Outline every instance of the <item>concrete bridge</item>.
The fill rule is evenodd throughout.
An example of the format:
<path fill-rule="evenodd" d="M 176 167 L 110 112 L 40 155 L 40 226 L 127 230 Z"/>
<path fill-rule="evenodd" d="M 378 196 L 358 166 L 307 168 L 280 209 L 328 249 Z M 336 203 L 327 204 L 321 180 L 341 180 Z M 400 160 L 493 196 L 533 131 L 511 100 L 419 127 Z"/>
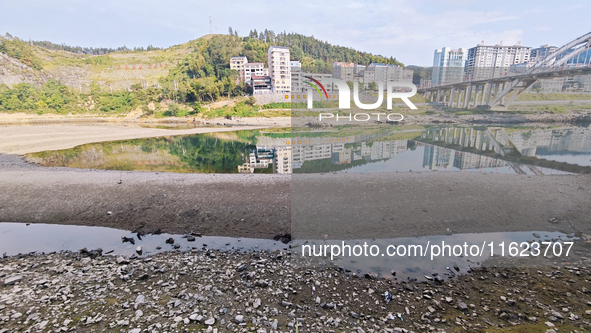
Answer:
<path fill-rule="evenodd" d="M 429 102 L 442 104 L 448 107 L 462 108 L 501 109 L 505 108 L 515 101 L 519 95 L 525 91 L 537 81 L 541 79 L 549 79 L 553 78 L 591 74 L 591 64 L 584 64 L 580 66 L 569 65 L 569 61 L 573 59 L 583 52 L 589 50 L 591 43 L 591 32 L 590 32 L 562 46 L 543 60 L 528 68 L 524 73 L 512 74 L 484 79 L 469 80 L 457 83 L 418 89 L 418 93 L 422 94 Z M 496 67 L 494 72 L 499 72 Z"/>

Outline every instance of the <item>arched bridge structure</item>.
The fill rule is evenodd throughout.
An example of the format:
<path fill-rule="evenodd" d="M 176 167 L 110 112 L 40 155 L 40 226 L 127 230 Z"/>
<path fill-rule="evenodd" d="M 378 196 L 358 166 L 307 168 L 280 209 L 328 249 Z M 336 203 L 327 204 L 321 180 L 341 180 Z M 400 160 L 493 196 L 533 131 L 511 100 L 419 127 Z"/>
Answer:
<path fill-rule="evenodd" d="M 484 79 L 470 79 L 457 83 L 447 84 L 426 88 L 419 88 L 418 93 L 422 94 L 428 101 L 450 107 L 471 109 L 472 108 L 490 109 L 497 108 L 505 108 L 515 101 L 517 97 L 539 80 L 591 74 L 591 57 L 580 64 L 578 57 L 582 54 L 587 55 L 591 45 L 591 32 L 573 40 L 559 48 L 542 60 L 520 73 L 511 73 L 501 70 L 492 70 L 491 73 L 507 73 Z"/>

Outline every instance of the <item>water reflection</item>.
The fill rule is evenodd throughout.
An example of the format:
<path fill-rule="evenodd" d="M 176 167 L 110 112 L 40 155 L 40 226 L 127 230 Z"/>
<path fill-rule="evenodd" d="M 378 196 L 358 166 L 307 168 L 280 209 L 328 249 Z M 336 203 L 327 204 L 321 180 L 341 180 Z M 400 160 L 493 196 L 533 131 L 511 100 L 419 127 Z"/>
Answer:
<path fill-rule="evenodd" d="M 302 257 L 303 252 L 308 260 L 307 265 L 316 266 L 334 265 L 359 274 L 371 273 L 388 278 L 396 277 L 400 279 L 415 278 L 433 274 L 452 275 L 465 273 L 471 268 L 480 266 L 513 267 L 531 267 L 556 266 L 557 260 L 570 262 L 587 261 L 586 250 L 573 235 L 556 232 L 511 232 L 475 233 L 384 239 L 368 239 L 343 241 L 337 240 L 297 240 L 298 244 L 294 245 L 294 257 Z M 552 249 L 544 255 L 535 249 L 548 247 L 539 242 L 560 243 L 560 248 L 564 250 L 559 254 L 554 254 Z M 377 251 L 365 250 L 366 254 L 360 250 L 356 253 L 354 247 L 362 249 L 365 244 L 368 248 L 374 246 Z M 335 247 L 332 253 L 341 252 L 331 260 L 331 245 Z M 340 250 L 344 245 L 350 246 L 353 250 Z M 321 255 L 321 249 L 326 247 L 328 255 Z M 447 252 L 441 250 L 448 246 Z M 535 246 L 531 246 L 535 242 L 539 243 Z M 434 247 L 442 251 L 437 252 Z"/>
<path fill-rule="evenodd" d="M 331 172 L 402 172 L 428 170 L 435 171 L 467 171 L 540 175 L 579 173 L 591 173 L 591 129 L 587 127 L 550 128 L 544 129 L 489 127 L 443 127 L 415 128 L 402 126 L 393 128 L 383 127 L 326 129 L 288 132 L 260 131 L 243 131 L 130 140 L 83 145 L 73 149 L 38 153 L 26 155 L 28 160 L 44 166 L 60 166 L 125 170 L 208 173 L 308 173 Z"/>
<path fill-rule="evenodd" d="M 328 257 L 302 256 L 302 245 L 340 245 L 342 241 L 330 240 L 322 240 L 298 241 L 299 244 L 291 244 L 293 264 L 302 266 L 333 265 L 358 274 L 372 273 L 388 278 L 418 278 L 435 273 L 442 275 L 452 275 L 464 273 L 472 267 L 486 266 L 488 261 L 495 266 L 528 266 L 532 267 L 555 266 L 557 260 L 573 262 L 580 260 L 587 261 L 585 255 L 588 251 L 576 242 L 569 253 L 556 257 L 551 253 L 546 256 L 510 257 L 510 242 L 521 242 L 548 241 L 557 242 L 576 241 L 575 236 L 556 232 L 539 232 L 510 232 L 448 235 L 387 239 L 359 240 L 350 240 L 346 243 L 351 246 L 367 244 L 379 246 L 383 254 L 390 245 L 397 247 L 420 246 L 419 255 L 395 256 L 337 256 L 332 260 Z M 234 250 L 245 252 L 254 250 L 277 251 L 288 250 L 288 245 L 273 240 L 211 236 L 195 237 L 170 234 L 144 235 L 140 237 L 128 231 L 103 227 L 78 226 L 72 225 L 9 223 L 4 221 L 0 225 L 0 252 L 6 255 L 16 255 L 20 253 L 45 253 L 65 251 L 76 252 L 84 248 L 89 250 L 102 249 L 104 254 L 129 256 L 138 255 L 138 245 L 142 249 L 140 257 L 173 250 L 212 249 L 223 251 Z M 460 245 L 465 243 L 482 247 L 484 241 L 487 245 L 483 254 L 476 256 L 441 255 L 431 259 L 429 255 L 421 256 L 421 251 L 434 244 Z M 123 236 L 134 240 L 134 244 L 122 241 Z M 166 242 L 169 238 L 175 239 L 171 245 Z M 527 251 L 519 255 L 531 253 Z M 490 255 L 492 249 L 494 256 Z"/>
<path fill-rule="evenodd" d="M 141 239 L 128 231 L 104 227 L 95 227 L 70 225 L 10 223 L 3 221 L 0 225 L 0 252 L 9 255 L 16 255 L 20 253 L 42 252 L 77 251 L 84 248 L 91 250 L 101 248 L 104 253 L 115 255 L 128 255 L 136 254 L 137 247 L 142 246 L 142 255 L 148 255 L 168 251 L 175 249 L 182 250 L 200 249 L 204 248 L 220 250 L 263 250 L 272 251 L 284 249 L 288 246 L 278 241 L 260 239 L 213 236 L 193 237 L 163 233 L 155 235 L 151 234 L 141 236 Z M 134 240 L 133 244 L 129 242 L 122 242 L 122 237 L 127 237 Z M 174 244 L 165 243 L 168 238 L 174 238 Z"/>

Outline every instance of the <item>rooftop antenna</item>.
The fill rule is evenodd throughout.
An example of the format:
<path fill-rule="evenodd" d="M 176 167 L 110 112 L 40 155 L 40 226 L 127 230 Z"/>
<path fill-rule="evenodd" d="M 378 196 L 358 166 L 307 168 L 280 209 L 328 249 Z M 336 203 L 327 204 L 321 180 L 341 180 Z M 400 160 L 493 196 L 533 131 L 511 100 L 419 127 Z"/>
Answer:
<path fill-rule="evenodd" d="M 213 25 L 211 16 L 209 16 L 209 34 L 213 34 Z"/>

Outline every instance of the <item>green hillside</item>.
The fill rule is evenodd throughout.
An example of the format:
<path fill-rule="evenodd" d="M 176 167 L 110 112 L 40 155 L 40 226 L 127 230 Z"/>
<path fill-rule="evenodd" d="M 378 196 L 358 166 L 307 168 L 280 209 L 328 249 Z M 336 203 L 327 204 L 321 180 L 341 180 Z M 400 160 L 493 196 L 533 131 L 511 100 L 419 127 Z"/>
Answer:
<path fill-rule="evenodd" d="M 201 112 L 201 105 L 222 99 L 245 95 L 247 88 L 243 83 L 237 83 L 237 73 L 229 68 L 229 59 L 234 56 L 247 56 L 250 62 L 265 62 L 269 45 L 290 46 L 293 59 L 301 60 L 305 71 L 330 72 L 333 61 L 348 61 L 365 64 L 373 62 L 400 64 L 393 58 L 388 58 L 333 45 L 313 38 L 292 33 L 275 35 L 272 31 L 266 30 L 259 34 L 252 30 L 249 37 L 240 37 L 232 35 L 208 35 L 192 41 L 165 49 L 152 48 L 121 51 L 103 48 L 92 49 L 59 45 L 48 42 L 27 42 L 11 36 L 0 37 L 0 50 L 8 59 L 0 58 L 0 69 L 7 73 L 6 77 L 0 79 L 0 111 L 9 112 L 19 111 L 45 113 L 97 112 L 103 114 L 122 114 L 141 106 L 147 114 L 168 110 L 170 115 Z M 167 101 L 175 101 L 171 107 Z M 147 108 L 150 103 L 156 107 Z"/>

